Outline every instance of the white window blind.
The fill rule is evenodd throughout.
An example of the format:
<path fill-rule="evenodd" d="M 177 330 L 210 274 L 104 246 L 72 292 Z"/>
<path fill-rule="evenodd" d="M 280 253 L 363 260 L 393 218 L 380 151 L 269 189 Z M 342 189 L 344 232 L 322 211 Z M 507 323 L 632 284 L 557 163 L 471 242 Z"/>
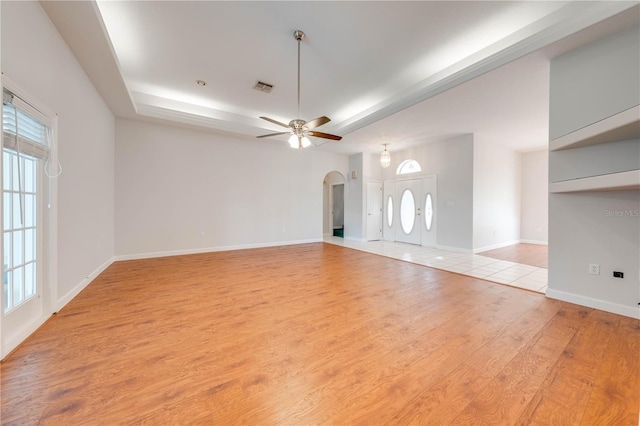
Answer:
<path fill-rule="evenodd" d="M 49 135 L 50 129 L 37 118 L 38 112 L 22 101 L 18 98 L 3 93 L 2 123 L 3 131 L 3 146 L 38 158 L 47 158 L 49 154 Z"/>

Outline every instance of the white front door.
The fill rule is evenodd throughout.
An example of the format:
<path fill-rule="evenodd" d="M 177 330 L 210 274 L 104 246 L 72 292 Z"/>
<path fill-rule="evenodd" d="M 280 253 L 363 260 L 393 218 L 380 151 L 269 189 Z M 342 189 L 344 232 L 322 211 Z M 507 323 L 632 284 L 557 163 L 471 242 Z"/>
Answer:
<path fill-rule="evenodd" d="M 367 241 L 382 240 L 382 186 L 381 182 L 373 181 L 367 181 L 367 232 Z"/>
<path fill-rule="evenodd" d="M 398 201 L 398 219 L 396 227 L 396 241 L 419 245 L 421 244 L 422 216 L 422 210 L 423 206 L 421 186 L 421 179 L 410 179 L 396 182 L 396 198 Z"/>

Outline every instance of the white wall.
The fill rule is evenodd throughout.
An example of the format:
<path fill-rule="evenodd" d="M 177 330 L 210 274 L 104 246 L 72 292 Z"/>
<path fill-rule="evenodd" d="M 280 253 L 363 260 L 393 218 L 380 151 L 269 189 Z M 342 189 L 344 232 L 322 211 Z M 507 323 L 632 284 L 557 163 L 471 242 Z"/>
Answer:
<path fill-rule="evenodd" d="M 50 21 L 38 2 L 3 2 L 1 4 L 1 42 L 2 72 L 30 95 L 59 115 L 59 156 L 64 170 L 58 181 L 57 266 L 57 277 L 54 277 L 59 307 L 67 302 L 89 282 L 86 278 L 98 272 L 112 260 L 114 251 L 114 117 Z"/>
<path fill-rule="evenodd" d="M 556 151 L 549 153 L 549 165 L 550 169 L 549 178 L 550 182 L 557 182 L 586 177 L 602 175 L 639 169 L 640 163 L 640 145 L 637 140 L 623 140 L 608 143 L 581 147 L 577 149 L 569 149 Z"/>
<path fill-rule="evenodd" d="M 501 146 L 482 140 L 476 135 L 474 139 L 473 194 L 473 248 L 476 252 L 510 245 L 519 242 L 520 236 L 521 180 L 521 162 L 519 153 Z"/>
<path fill-rule="evenodd" d="M 422 168 L 420 175 L 437 174 L 437 189 L 438 199 L 436 203 L 438 218 L 438 224 L 437 245 L 442 248 L 466 251 L 471 251 L 473 247 L 473 179 L 474 157 L 473 135 L 467 134 L 441 141 L 423 144 L 398 152 L 391 152 L 391 164 L 389 168 L 382 170 L 382 180 L 393 180 L 397 178 L 395 173 L 398 166 L 403 160 L 412 159 L 418 161 Z"/>
<path fill-rule="evenodd" d="M 323 180 L 328 172 L 336 170 L 346 175 L 348 157 L 314 150 L 293 150 L 285 143 L 196 131 L 172 126 L 116 119 L 116 254 L 125 257 L 133 257 L 304 242 L 321 240 L 323 229 Z"/>
<path fill-rule="evenodd" d="M 640 38 L 640 29 L 636 26 L 553 59 L 551 63 L 551 75 L 556 77 L 550 79 L 550 139 L 554 139 L 637 105 L 640 92 L 640 79 L 637 74 L 640 61 L 640 50 L 638 46 Z"/>
<path fill-rule="evenodd" d="M 548 296 L 633 317 L 640 318 L 640 215 L 640 191 L 620 191 L 549 194 L 549 273 Z M 638 26 L 568 53 L 551 61 L 550 132 L 552 139 L 640 104 L 640 32 Z M 623 164 L 640 169 L 640 140 L 620 141 L 600 146 L 590 146 L 549 153 L 549 181 L 599 174 L 605 168 L 610 171 Z M 588 264 L 600 264 L 600 275 L 589 275 Z M 614 270 L 624 272 L 624 279 L 611 277 Z"/>
<path fill-rule="evenodd" d="M 549 154 L 547 149 L 521 154 L 522 170 L 521 195 L 521 215 L 520 240 L 525 243 L 546 244 L 548 240 L 548 172 Z"/>
<path fill-rule="evenodd" d="M 550 194 L 550 203 L 553 209 L 550 218 L 549 261 L 549 296 L 625 315 L 638 317 L 638 303 L 640 303 L 640 252 L 639 248 L 640 224 L 640 191 L 612 191 L 598 193 Z M 588 273 L 588 264 L 600 264 L 600 275 L 592 275 Z M 624 279 L 612 278 L 613 271 L 624 271 Z"/>
<path fill-rule="evenodd" d="M 358 153 L 348 156 L 348 168 L 346 188 L 345 209 L 345 221 L 344 238 L 359 241 L 364 241 L 365 235 L 365 225 L 364 211 L 366 192 L 364 185 L 365 180 L 364 163 L 364 153 Z M 353 177 L 353 172 L 356 172 L 356 178 Z"/>

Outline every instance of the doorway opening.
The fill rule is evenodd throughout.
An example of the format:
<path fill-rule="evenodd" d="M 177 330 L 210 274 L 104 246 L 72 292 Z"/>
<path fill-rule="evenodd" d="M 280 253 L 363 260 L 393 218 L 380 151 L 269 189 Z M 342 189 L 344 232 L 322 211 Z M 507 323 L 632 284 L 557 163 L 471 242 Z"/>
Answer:
<path fill-rule="evenodd" d="M 323 183 L 324 190 L 323 201 L 323 235 L 344 238 L 345 188 L 345 178 L 340 172 L 332 171 L 325 176 Z"/>

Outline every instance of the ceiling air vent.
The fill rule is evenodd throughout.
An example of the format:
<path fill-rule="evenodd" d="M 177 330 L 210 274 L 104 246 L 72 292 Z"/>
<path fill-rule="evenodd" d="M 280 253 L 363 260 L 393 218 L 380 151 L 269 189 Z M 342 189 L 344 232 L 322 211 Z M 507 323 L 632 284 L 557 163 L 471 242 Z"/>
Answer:
<path fill-rule="evenodd" d="M 273 85 L 261 81 L 257 81 L 256 86 L 255 84 L 254 89 L 265 93 L 269 93 L 272 91 L 273 87 Z"/>

